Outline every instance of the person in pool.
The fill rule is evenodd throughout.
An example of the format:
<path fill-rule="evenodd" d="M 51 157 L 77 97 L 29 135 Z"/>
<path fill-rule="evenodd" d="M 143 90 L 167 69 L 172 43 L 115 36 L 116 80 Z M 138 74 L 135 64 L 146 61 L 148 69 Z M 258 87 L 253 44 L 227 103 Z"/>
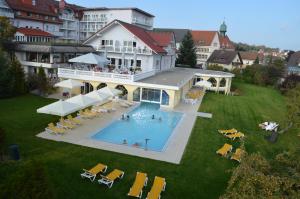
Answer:
<path fill-rule="evenodd" d="M 155 119 L 155 115 L 153 113 L 152 118 L 153 119 Z"/>
<path fill-rule="evenodd" d="M 122 118 L 120 119 L 124 120 L 125 118 L 124 114 L 122 114 Z"/>
<path fill-rule="evenodd" d="M 124 145 L 127 145 L 128 144 L 126 139 L 124 139 L 123 142 Z"/>
<path fill-rule="evenodd" d="M 161 122 L 162 120 L 162 118 L 160 116 L 158 120 Z"/>
<path fill-rule="evenodd" d="M 126 117 L 128 121 L 130 118 L 130 116 L 128 115 Z"/>
<path fill-rule="evenodd" d="M 136 142 L 131 146 L 138 147 L 136 148 L 140 147 L 140 144 L 138 142 Z"/>

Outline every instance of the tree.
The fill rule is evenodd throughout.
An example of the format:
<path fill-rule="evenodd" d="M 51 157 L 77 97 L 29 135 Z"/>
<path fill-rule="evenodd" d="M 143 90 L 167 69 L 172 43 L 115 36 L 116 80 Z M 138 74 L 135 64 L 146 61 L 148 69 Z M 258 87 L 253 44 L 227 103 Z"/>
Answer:
<path fill-rule="evenodd" d="M 1 16 L 0 17 L 0 44 L 3 45 L 3 43 L 11 40 L 14 38 L 14 35 L 16 31 L 16 28 L 12 26 L 8 18 Z"/>
<path fill-rule="evenodd" d="M 246 198 L 244 199 L 251 198 L 299 198 L 300 194 L 300 181 L 299 150 L 297 151 L 290 151 L 292 152 L 278 154 L 274 161 L 269 161 L 259 154 L 253 154 L 246 156 L 238 167 L 234 169 L 225 194 L 221 198 L 226 199 L 224 198 L 233 199 Z"/>
<path fill-rule="evenodd" d="M 49 86 L 48 80 L 45 73 L 44 69 L 41 67 L 39 67 L 38 70 L 37 81 L 38 79 L 38 89 L 41 95 L 45 95 L 48 90 Z"/>
<path fill-rule="evenodd" d="M 300 84 L 299 84 L 294 88 L 292 89 L 287 92 L 287 106 L 288 120 L 292 126 L 300 127 Z"/>
<path fill-rule="evenodd" d="M 176 64 L 188 65 L 191 67 L 195 67 L 197 62 L 196 61 L 196 50 L 192 36 L 190 32 L 187 32 L 187 33 L 183 39 L 179 49 L 179 53 L 178 57 L 176 61 Z"/>
<path fill-rule="evenodd" d="M 6 58 L 8 57 L 7 53 L 1 50 L 1 47 L 0 50 L 0 98 L 3 98 L 10 97 L 12 92 L 12 86 L 11 81 L 12 77 L 10 72 L 9 71 L 10 65 L 10 61 Z"/>
<path fill-rule="evenodd" d="M 280 91 L 284 94 L 286 94 L 286 92 L 287 92 L 291 89 L 295 88 L 297 84 L 300 84 L 300 76 L 294 74 L 290 74 L 292 75 L 287 76 L 280 86 L 279 87 Z"/>
<path fill-rule="evenodd" d="M 23 94 L 25 93 L 27 89 L 26 88 L 26 83 L 24 71 L 21 65 L 17 59 L 15 58 L 14 58 L 9 69 L 11 74 L 12 80 L 11 78 L 12 89 L 13 95 L 18 95 Z"/>
<path fill-rule="evenodd" d="M 259 57 L 257 56 L 253 64 L 259 64 Z"/>

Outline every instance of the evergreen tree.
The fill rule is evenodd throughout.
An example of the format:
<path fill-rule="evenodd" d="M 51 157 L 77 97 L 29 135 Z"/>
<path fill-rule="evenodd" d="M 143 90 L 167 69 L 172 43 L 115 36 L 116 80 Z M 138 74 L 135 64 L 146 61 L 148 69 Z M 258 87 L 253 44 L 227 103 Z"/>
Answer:
<path fill-rule="evenodd" d="M 0 45 L 2 46 L 4 42 L 6 42 L 12 40 L 14 37 L 15 31 L 16 33 L 16 28 L 12 26 L 8 18 L 1 16 L 0 17 Z"/>
<path fill-rule="evenodd" d="M 254 62 L 254 64 L 259 64 L 259 57 L 257 56 Z"/>
<path fill-rule="evenodd" d="M 187 33 L 183 39 L 179 49 L 179 53 L 178 57 L 176 61 L 176 64 L 188 65 L 191 67 L 195 67 L 196 63 L 196 50 L 192 36 L 190 32 L 187 32 Z"/>
<path fill-rule="evenodd" d="M 12 79 L 11 74 L 9 71 L 10 61 L 6 58 L 8 57 L 7 53 L 1 50 L 1 47 L 0 49 L 0 98 L 5 98 L 11 96 L 12 91 L 12 87 L 11 80 Z"/>
<path fill-rule="evenodd" d="M 12 92 L 13 95 L 18 95 L 23 94 L 25 93 L 27 89 L 26 88 L 26 84 L 24 71 L 21 65 L 17 59 L 15 58 L 14 58 L 11 64 L 10 69 L 11 76 Z"/>
<path fill-rule="evenodd" d="M 37 80 L 38 78 L 38 89 L 41 95 L 47 94 L 46 93 L 48 89 L 48 82 L 44 69 L 41 67 L 39 67 L 38 71 L 38 75 Z"/>

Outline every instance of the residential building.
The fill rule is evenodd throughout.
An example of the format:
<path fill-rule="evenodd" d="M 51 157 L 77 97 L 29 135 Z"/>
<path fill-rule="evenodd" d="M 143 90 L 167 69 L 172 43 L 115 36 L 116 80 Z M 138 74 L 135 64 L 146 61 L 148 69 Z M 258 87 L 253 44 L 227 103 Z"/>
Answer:
<path fill-rule="evenodd" d="M 81 10 L 83 13 L 82 19 L 80 21 L 80 39 L 85 40 L 106 25 L 115 20 L 120 20 L 125 22 L 131 24 L 150 30 L 153 28 L 153 24 L 154 16 L 144 11 L 137 8 L 108 8 L 103 7 L 99 8 L 86 8 Z"/>
<path fill-rule="evenodd" d="M 71 45 L 47 44 L 20 43 L 15 43 L 12 50 L 14 51 L 16 56 L 24 69 L 25 73 L 28 74 L 37 73 L 39 67 L 43 67 L 48 77 L 57 77 L 57 67 L 66 67 L 69 65 L 68 60 L 74 57 L 90 52 L 94 52 L 93 48 L 89 46 L 79 45 L 74 45 L 76 44 Z"/>
<path fill-rule="evenodd" d="M 293 53 L 290 57 L 287 64 L 288 69 L 288 73 L 289 75 L 292 74 L 300 75 L 300 51 L 296 51 L 298 52 Z"/>
<path fill-rule="evenodd" d="M 0 0 L 0 16 L 3 16 L 8 18 L 12 20 L 14 18 L 14 14 L 12 9 L 10 9 L 10 8 L 7 4 L 5 0 Z"/>
<path fill-rule="evenodd" d="M 248 66 L 253 65 L 256 59 L 258 59 L 259 63 L 259 64 L 263 64 L 264 60 L 264 55 L 262 53 L 245 51 L 246 52 L 243 51 L 239 52 L 241 56 L 243 63 L 243 68 L 247 67 Z"/>
<path fill-rule="evenodd" d="M 175 36 L 176 44 L 176 49 L 178 50 L 180 46 L 182 41 L 185 36 L 190 30 L 186 29 L 179 29 L 163 28 L 155 28 L 152 30 L 160 32 L 173 32 Z"/>
<path fill-rule="evenodd" d="M 223 67 L 223 69 L 225 69 L 231 71 L 237 68 L 242 68 L 243 62 L 239 52 L 235 51 L 221 50 L 215 50 L 211 55 L 207 61 L 208 65 L 217 65 Z"/>
<path fill-rule="evenodd" d="M 73 4 L 69 4 L 64 1 L 65 0 L 60 0 L 59 5 L 59 17 L 63 22 L 60 26 L 60 32 L 62 32 L 62 37 L 61 35 L 60 40 L 66 41 L 69 42 L 79 42 L 80 37 L 79 39 L 80 24 L 79 22 L 82 16 L 82 14 L 81 9 L 84 8 Z"/>

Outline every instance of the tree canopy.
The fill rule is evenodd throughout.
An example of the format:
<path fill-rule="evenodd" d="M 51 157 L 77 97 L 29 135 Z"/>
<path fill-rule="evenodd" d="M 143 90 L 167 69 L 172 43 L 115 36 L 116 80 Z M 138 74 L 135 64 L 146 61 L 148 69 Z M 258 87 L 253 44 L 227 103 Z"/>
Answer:
<path fill-rule="evenodd" d="M 287 105 L 288 119 L 291 124 L 297 127 L 300 127 L 300 84 L 299 84 L 294 88 L 292 89 L 287 92 Z"/>
<path fill-rule="evenodd" d="M 0 17 L 0 42 L 2 46 L 3 44 L 3 42 L 9 41 L 13 39 L 14 37 L 15 31 L 16 33 L 16 28 L 12 26 L 8 18 L 1 16 Z"/>
<path fill-rule="evenodd" d="M 178 57 L 176 61 L 176 64 L 188 65 L 191 67 L 195 67 L 197 62 L 196 61 L 196 50 L 192 36 L 189 30 L 183 39 L 179 49 L 179 52 Z"/>

